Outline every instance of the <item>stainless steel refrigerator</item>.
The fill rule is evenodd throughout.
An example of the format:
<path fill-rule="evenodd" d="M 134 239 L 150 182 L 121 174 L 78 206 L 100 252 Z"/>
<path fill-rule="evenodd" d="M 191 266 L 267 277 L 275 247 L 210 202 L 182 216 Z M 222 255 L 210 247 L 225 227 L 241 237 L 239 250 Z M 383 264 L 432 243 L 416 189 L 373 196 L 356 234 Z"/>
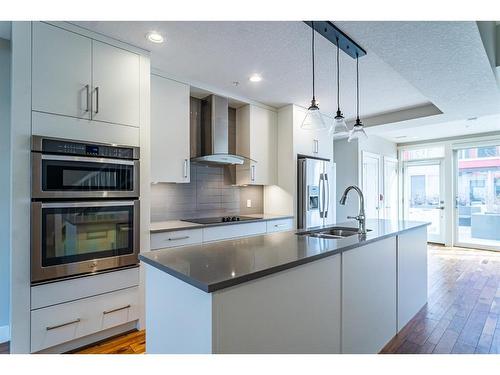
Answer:
<path fill-rule="evenodd" d="M 303 229 L 327 225 L 335 223 L 335 165 L 327 160 L 308 158 L 298 158 L 298 206 L 297 225 L 299 229 Z"/>

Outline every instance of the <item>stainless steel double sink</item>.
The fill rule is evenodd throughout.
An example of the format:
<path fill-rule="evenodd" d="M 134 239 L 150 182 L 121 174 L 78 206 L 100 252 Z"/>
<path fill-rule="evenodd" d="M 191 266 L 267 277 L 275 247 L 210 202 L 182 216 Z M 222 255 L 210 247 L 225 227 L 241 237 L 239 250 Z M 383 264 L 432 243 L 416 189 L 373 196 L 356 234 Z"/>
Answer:
<path fill-rule="evenodd" d="M 359 234 L 359 233 L 357 228 L 343 227 L 329 227 L 331 228 L 312 230 L 310 231 L 300 232 L 296 234 L 301 235 L 306 235 L 312 237 L 324 238 L 329 239 L 339 239 L 348 237 L 353 236 Z M 371 231 L 369 228 L 367 231 Z"/>

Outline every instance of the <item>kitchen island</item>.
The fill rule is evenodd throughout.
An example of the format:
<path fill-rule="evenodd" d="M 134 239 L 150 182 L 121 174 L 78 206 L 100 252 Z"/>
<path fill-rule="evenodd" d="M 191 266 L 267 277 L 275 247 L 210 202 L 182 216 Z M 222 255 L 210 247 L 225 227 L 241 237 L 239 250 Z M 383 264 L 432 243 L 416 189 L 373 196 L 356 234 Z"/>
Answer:
<path fill-rule="evenodd" d="M 148 353 L 377 353 L 420 309 L 427 301 L 427 223 L 403 221 L 367 220 L 368 233 L 337 239 L 329 239 L 297 234 L 293 231 L 153 251 L 139 256 L 146 266 L 146 324 Z M 355 228 L 354 222 L 340 225 Z"/>

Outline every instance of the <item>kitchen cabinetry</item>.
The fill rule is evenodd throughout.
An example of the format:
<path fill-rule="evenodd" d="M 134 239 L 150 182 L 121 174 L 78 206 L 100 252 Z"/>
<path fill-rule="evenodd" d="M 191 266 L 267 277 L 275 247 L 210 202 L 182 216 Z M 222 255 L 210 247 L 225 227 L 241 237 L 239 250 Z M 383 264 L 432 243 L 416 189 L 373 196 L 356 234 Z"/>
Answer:
<path fill-rule="evenodd" d="M 402 234 L 398 236 L 398 255 L 397 259 L 398 263 L 398 331 L 400 331 L 420 309 L 424 306 L 427 301 L 427 250 L 426 246 L 427 230 L 425 226 Z"/>
<path fill-rule="evenodd" d="M 289 218 L 281 218 L 265 221 L 260 221 L 245 223 L 232 224 L 217 226 L 212 226 L 190 229 L 184 229 L 173 231 L 151 233 L 151 250 L 173 247 L 198 244 L 203 242 L 218 241 L 232 238 L 243 237 L 289 230 L 293 230 L 293 219 Z"/>
<path fill-rule="evenodd" d="M 396 301 L 396 238 L 392 237 L 344 252 L 342 257 L 342 349 L 343 353 L 378 353 L 397 332 Z M 407 297 L 411 298 L 411 292 Z"/>
<path fill-rule="evenodd" d="M 139 287 L 134 287 L 78 300 L 31 311 L 31 352 L 35 352 L 100 331 L 139 319 Z"/>
<path fill-rule="evenodd" d="M 89 38 L 37 21 L 33 26 L 33 32 L 32 83 L 32 106 L 33 110 L 81 118 L 90 119 L 91 113 L 90 109 L 91 71 L 92 42 Z"/>
<path fill-rule="evenodd" d="M 236 167 L 236 178 L 237 184 L 248 185 L 273 185 L 276 183 L 277 153 L 277 114 L 273 111 L 253 105 L 247 105 L 236 110 L 236 116 L 237 129 L 236 134 L 236 153 L 249 159 L 242 165 Z"/>
<path fill-rule="evenodd" d="M 151 75 L 151 181 L 156 182 L 167 182 L 186 183 L 190 182 L 190 150 L 189 97 L 189 86 L 179 82 L 167 79 L 157 75 Z"/>
<path fill-rule="evenodd" d="M 139 127 L 140 105 L 140 58 L 138 54 L 41 22 L 35 22 L 33 26 L 32 67 L 32 109 L 36 111 L 110 123 Z"/>
<path fill-rule="evenodd" d="M 139 95 L 140 91 L 139 72 L 139 56 L 126 50 L 93 40 L 92 43 L 92 61 L 93 87 L 92 100 L 92 118 L 96 120 L 133 126 L 139 126 Z"/>
<path fill-rule="evenodd" d="M 151 250 L 159 249 L 163 248 L 181 246 L 197 244 L 203 242 L 203 232 L 201 228 L 195 229 L 189 229 L 156 233 L 151 233 L 151 244 L 150 246 Z"/>

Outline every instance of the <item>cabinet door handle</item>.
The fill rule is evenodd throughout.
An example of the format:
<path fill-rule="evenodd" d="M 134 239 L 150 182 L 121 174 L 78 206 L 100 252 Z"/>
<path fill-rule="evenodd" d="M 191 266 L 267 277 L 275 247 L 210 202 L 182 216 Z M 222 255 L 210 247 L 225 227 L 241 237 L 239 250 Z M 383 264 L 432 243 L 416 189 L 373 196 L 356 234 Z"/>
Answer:
<path fill-rule="evenodd" d="M 128 309 L 132 306 L 130 304 L 122 307 L 121 307 L 110 310 L 104 311 L 103 312 L 104 315 L 110 314 L 115 312 L 123 310 Z"/>
<path fill-rule="evenodd" d="M 168 241 L 172 241 L 181 240 L 188 239 L 191 237 L 189 236 L 180 236 L 178 237 L 172 237 L 167 239 Z"/>
<path fill-rule="evenodd" d="M 319 151 L 319 141 L 315 139 L 314 141 L 313 139 L 313 153 L 318 153 Z"/>
<path fill-rule="evenodd" d="M 184 178 L 187 178 L 188 176 L 188 159 L 184 159 Z"/>
<path fill-rule="evenodd" d="M 95 114 L 98 114 L 99 110 L 99 87 L 97 87 L 95 88 L 96 98 L 96 107 Z"/>
<path fill-rule="evenodd" d="M 78 323 L 82 320 L 79 318 L 76 319 L 72 321 L 68 322 L 53 326 L 50 326 L 46 327 L 47 332 L 48 331 L 63 327 L 74 324 Z"/>
<path fill-rule="evenodd" d="M 255 165 L 252 165 L 251 168 L 251 181 L 254 182 L 255 180 Z"/>
<path fill-rule="evenodd" d="M 90 89 L 90 85 L 88 83 L 86 86 L 85 84 L 86 96 L 86 105 L 85 112 L 88 113 L 90 109 L 89 104 Z"/>

